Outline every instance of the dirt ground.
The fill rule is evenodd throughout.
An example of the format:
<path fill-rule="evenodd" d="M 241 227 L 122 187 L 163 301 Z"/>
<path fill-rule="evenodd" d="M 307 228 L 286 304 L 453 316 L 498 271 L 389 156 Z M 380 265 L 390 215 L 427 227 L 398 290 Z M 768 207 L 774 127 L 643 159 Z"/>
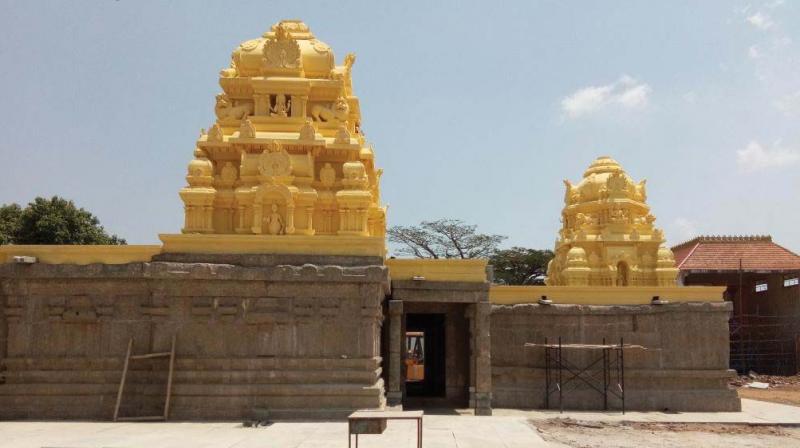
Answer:
<path fill-rule="evenodd" d="M 730 382 L 731 385 L 738 388 L 738 393 L 741 398 L 746 398 L 791 405 L 800 406 L 800 375 L 790 376 L 779 376 L 759 375 L 753 374 L 751 375 L 739 377 Z M 755 381 L 769 384 L 768 389 L 758 389 L 746 387 L 747 384 Z"/>
<path fill-rule="evenodd" d="M 645 447 L 676 448 L 693 447 L 716 448 L 753 447 L 766 448 L 780 448 L 800 446 L 800 429 L 771 426 L 733 425 L 695 423 L 691 424 L 626 422 L 616 423 L 588 422 L 570 419 L 551 419 L 551 420 L 531 422 L 545 440 L 556 446 L 575 448 L 640 448 Z"/>

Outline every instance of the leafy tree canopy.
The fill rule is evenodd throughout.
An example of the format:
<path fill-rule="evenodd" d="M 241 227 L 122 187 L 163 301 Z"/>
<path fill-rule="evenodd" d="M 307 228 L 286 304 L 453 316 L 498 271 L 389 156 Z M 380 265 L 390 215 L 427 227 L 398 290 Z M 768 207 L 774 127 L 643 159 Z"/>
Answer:
<path fill-rule="evenodd" d="M 17 204 L 0 205 L 0 245 L 12 244 L 14 241 L 20 218 L 22 211 L 21 207 Z"/>
<path fill-rule="evenodd" d="M 397 251 L 398 255 L 408 255 L 418 258 L 440 259 L 455 258 L 467 259 L 474 258 L 488 258 L 497 250 L 497 246 L 508 237 L 497 235 L 477 233 L 477 226 L 467 224 L 460 220 L 452 219 L 440 219 L 435 221 L 424 221 L 414 226 L 394 226 L 387 230 L 388 240 L 401 246 Z"/>
<path fill-rule="evenodd" d="M 513 285 L 531 284 L 534 277 L 545 274 L 548 262 L 554 257 L 554 253 L 550 250 L 541 250 L 518 247 L 513 247 L 509 249 L 496 251 L 491 257 L 489 262 L 493 266 L 494 270 L 495 281 L 501 283 Z"/>
<path fill-rule="evenodd" d="M 0 244 L 16 244 L 99 245 L 103 244 L 120 245 L 126 244 L 125 240 L 115 235 L 109 235 L 100 224 L 98 219 L 87 210 L 76 207 L 74 202 L 55 196 L 50 199 L 38 197 L 23 209 L 17 204 L 3 205 L 0 209 Z"/>

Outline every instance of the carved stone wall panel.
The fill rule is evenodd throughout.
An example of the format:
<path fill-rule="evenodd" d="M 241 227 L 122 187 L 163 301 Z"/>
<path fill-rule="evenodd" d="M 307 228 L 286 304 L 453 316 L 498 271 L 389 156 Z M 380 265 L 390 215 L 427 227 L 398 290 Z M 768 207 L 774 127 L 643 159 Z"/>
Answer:
<path fill-rule="evenodd" d="M 7 334 L 0 330 L 0 366 L 6 366 L 6 383 L 0 386 L 0 418 L 109 418 L 129 338 L 134 337 L 134 354 L 169 350 L 172 336 L 177 335 L 177 359 L 173 416 L 200 419 L 235 415 L 245 417 L 252 411 L 252 393 L 279 397 L 261 404 L 266 407 L 281 405 L 299 409 L 353 409 L 380 405 L 383 391 L 376 371 L 380 332 L 381 301 L 385 294 L 386 273 L 384 269 L 345 268 L 354 275 L 342 276 L 343 268 L 287 265 L 245 268 L 231 264 L 158 262 L 141 264 L 136 268 L 37 266 L 35 275 L 25 277 L 0 265 L 0 278 L 4 285 L 0 297 L 0 322 Z M 160 371 L 146 374 L 143 379 L 156 378 Z M 320 392 L 307 396 L 309 387 Z M 227 395 L 219 402 L 221 387 Z M 115 278 L 105 276 L 113 270 Z"/>
<path fill-rule="evenodd" d="M 493 404 L 498 407 L 543 407 L 544 401 L 545 355 L 541 348 L 521 348 L 527 342 L 543 343 L 546 336 L 551 342 L 560 337 L 564 343 L 598 344 L 605 338 L 607 342 L 618 343 L 621 336 L 625 343 L 645 346 L 649 350 L 625 350 L 627 409 L 645 410 L 700 411 L 739 411 L 740 404 L 735 391 L 728 388 L 728 381 L 736 373 L 728 369 L 728 319 L 731 309 L 730 303 L 684 303 L 667 305 L 601 306 L 562 305 L 556 307 L 544 307 L 537 305 L 494 306 L 491 315 L 491 356 Z M 592 393 L 585 384 L 565 395 L 565 407 L 577 409 L 603 409 L 602 397 Z M 594 359 L 594 354 L 576 352 L 568 355 L 571 362 L 584 365 Z M 613 410 L 620 406 L 615 399 L 610 404 Z"/>

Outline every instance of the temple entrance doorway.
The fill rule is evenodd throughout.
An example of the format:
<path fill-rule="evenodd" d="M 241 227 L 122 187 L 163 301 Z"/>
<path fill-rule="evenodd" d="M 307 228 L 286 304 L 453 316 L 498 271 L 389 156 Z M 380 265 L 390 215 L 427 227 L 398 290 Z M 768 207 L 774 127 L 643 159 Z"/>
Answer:
<path fill-rule="evenodd" d="M 405 409 L 423 409 L 430 411 L 451 413 L 468 407 L 475 409 L 476 415 L 491 415 L 491 376 L 489 350 L 489 321 L 488 284 L 471 285 L 464 282 L 430 282 L 425 280 L 393 281 L 392 297 L 387 301 L 386 310 L 388 315 L 383 353 L 386 383 L 386 400 L 388 406 L 401 406 Z"/>
<path fill-rule="evenodd" d="M 405 351 L 405 379 L 406 393 L 408 397 L 446 397 L 446 372 L 445 353 L 446 349 L 445 332 L 445 314 L 408 314 L 406 318 Z"/>

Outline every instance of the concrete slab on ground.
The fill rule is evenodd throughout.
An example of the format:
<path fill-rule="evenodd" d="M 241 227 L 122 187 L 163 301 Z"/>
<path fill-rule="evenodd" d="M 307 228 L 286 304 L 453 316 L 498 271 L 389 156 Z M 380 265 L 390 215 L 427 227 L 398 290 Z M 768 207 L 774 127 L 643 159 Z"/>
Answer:
<path fill-rule="evenodd" d="M 633 412 L 627 412 L 623 415 L 620 411 L 601 412 L 579 411 L 566 411 L 560 414 L 558 410 L 535 410 L 493 409 L 494 416 L 510 416 L 523 417 L 533 420 L 545 420 L 555 418 L 571 418 L 576 420 L 610 422 L 643 422 L 676 423 L 764 424 L 769 425 L 800 425 L 800 407 L 747 399 L 742 399 L 742 412 L 736 412 Z"/>
<path fill-rule="evenodd" d="M 111 423 L 89 422 L 0 422 L 0 448 L 38 448 L 42 447 L 75 448 L 134 448 L 138 447 L 151 448 L 256 448 L 271 447 L 294 448 L 341 448 L 347 446 L 347 422 L 277 422 L 267 427 L 247 428 L 238 423 Z M 532 448 L 548 446 L 524 417 L 484 417 L 449 415 L 429 415 L 424 418 L 423 435 L 425 448 Z M 360 436 L 359 447 L 404 448 L 416 447 L 416 427 L 413 421 L 390 421 L 384 434 Z"/>
<path fill-rule="evenodd" d="M 29 422 L 0 422 L 0 448 L 185 448 L 254 448 L 258 447 L 315 448 L 347 447 L 347 425 L 346 421 L 324 422 L 277 422 L 265 427 L 249 428 L 233 422 L 184 423 Z M 556 418 L 570 418 L 581 421 L 620 422 L 756 424 L 769 425 L 800 425 L 800 407 L 743 399 L 741 413 L 685 413 L 629 412 L 624 415 L 618 412 L 588 412 L 528 411 L 508 409 L 495 409 L 492 417 L 478 417 L 457 412 L 452 415 L 425 415 L 424 420 L 424 447 L 429 448 L 512 448 L 563 447 L 561 443 L 544 441 L 536 428 L 528 423 Z M 414 421 L 390 421 L 384 434 L 360 436 L 360 447 L 411 448 L 416 446 L 416 427 Z"/>

